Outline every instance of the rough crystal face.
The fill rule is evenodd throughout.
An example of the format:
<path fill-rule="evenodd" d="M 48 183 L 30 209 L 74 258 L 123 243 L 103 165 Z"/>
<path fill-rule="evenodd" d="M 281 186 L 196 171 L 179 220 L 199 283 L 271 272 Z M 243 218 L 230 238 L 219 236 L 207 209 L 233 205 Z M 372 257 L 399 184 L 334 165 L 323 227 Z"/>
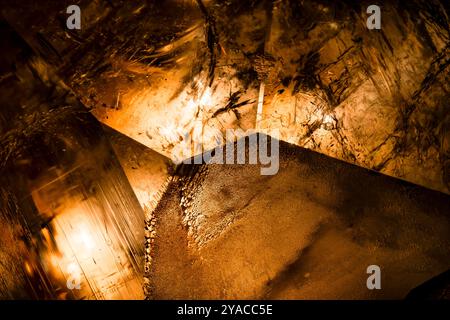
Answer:
<path fill-rule="evenodd" d="M 448 269 L 450 237 L 450 220 L 448 214 L 450 200 L 447 195 L 379 174 L 282 142 L 280 148 L 280 171 L 274 176 L 259 175 L 259 166 L 243 165 L 188 165 L 180 170 L 169 186 L 154 214 L 157 218 L 155 226 L 157 236 L 151 251 L 148 279 L 150 289 L 149 297 L 155 299 L 251 299 L 255 298 L 282 299 L 402 299 L 412 289 L 431 277 Z M 386 273 L 383 290 L 367 290 L 364 274 L 368 265 L 380 265 Z"/>

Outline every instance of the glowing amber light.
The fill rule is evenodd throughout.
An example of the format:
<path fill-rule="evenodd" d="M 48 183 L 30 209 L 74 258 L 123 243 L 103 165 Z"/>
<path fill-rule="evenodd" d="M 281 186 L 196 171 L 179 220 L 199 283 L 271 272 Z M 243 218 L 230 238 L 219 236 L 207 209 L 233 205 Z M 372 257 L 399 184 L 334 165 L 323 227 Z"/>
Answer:
<path fill-rule="evenodd" d="M 128 260 L 125 250 L 117 244 L 121 242 L 121 236 L 109 225 L 96 214 L 102 211 L 93 202 L 85 201 L 67 209 L 56 217 L 52 223 L 54 230 L 54 237 L 58 252 L 51 252 L 49 259 L 54 274 L 58 275 L 62 283 L 66 284 L 68 289 L 72 291 L 75 297 L 83 299 L 142 299 L 142 291 L 140 279 L 136 277 Z"/>

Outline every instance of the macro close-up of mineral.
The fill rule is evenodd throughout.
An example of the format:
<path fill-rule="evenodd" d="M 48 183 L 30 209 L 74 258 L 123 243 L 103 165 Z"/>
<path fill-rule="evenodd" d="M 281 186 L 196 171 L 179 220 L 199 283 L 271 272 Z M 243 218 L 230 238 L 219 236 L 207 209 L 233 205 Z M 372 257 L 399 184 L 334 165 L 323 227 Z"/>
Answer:
<path fill-rule="evenodd" d="M 0 9 L 0 268 L 0 300 L 385 300 L 450 299 L 450 2 L 442 0 L 381 1 L 319 0 L 138 0 L 103 0 L 19 1 L 3 0 Z M 270 315 L 268 308 L 250 308 L 248 312 Z M 178 314 L 191 314 L 186 306 Z"/>

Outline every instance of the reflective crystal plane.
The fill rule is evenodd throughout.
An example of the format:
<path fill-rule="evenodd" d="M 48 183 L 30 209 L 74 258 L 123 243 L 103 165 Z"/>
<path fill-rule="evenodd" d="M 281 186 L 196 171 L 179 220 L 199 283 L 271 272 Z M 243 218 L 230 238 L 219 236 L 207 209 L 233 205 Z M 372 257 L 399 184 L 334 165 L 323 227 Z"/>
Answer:
<path fill-rule="evenodd" d="M 2 110 L 1 127 L 3 136 L 1 153 L 2 187 L 1 219 L 4 224 L 3 240 L 0 251 L 14 267 L 9 270 L 2 270 L 2 278 L 8 279 L 0 287 L 2 298 L 97 299 L 143 299 L 142 281 L 144 250 L 144 213 L 113 150 L 100 125 L 84 108 L 44 62 L 32 54 L 11 29 L 3 27 L 4 46 L 14 53 L 14 49 L 20 51 L 20 55 L 3 57 L 12 59 L 11 64 L 4 64 L 3 68 L 14 68 L 15 76 L 3 80 Z"/>

